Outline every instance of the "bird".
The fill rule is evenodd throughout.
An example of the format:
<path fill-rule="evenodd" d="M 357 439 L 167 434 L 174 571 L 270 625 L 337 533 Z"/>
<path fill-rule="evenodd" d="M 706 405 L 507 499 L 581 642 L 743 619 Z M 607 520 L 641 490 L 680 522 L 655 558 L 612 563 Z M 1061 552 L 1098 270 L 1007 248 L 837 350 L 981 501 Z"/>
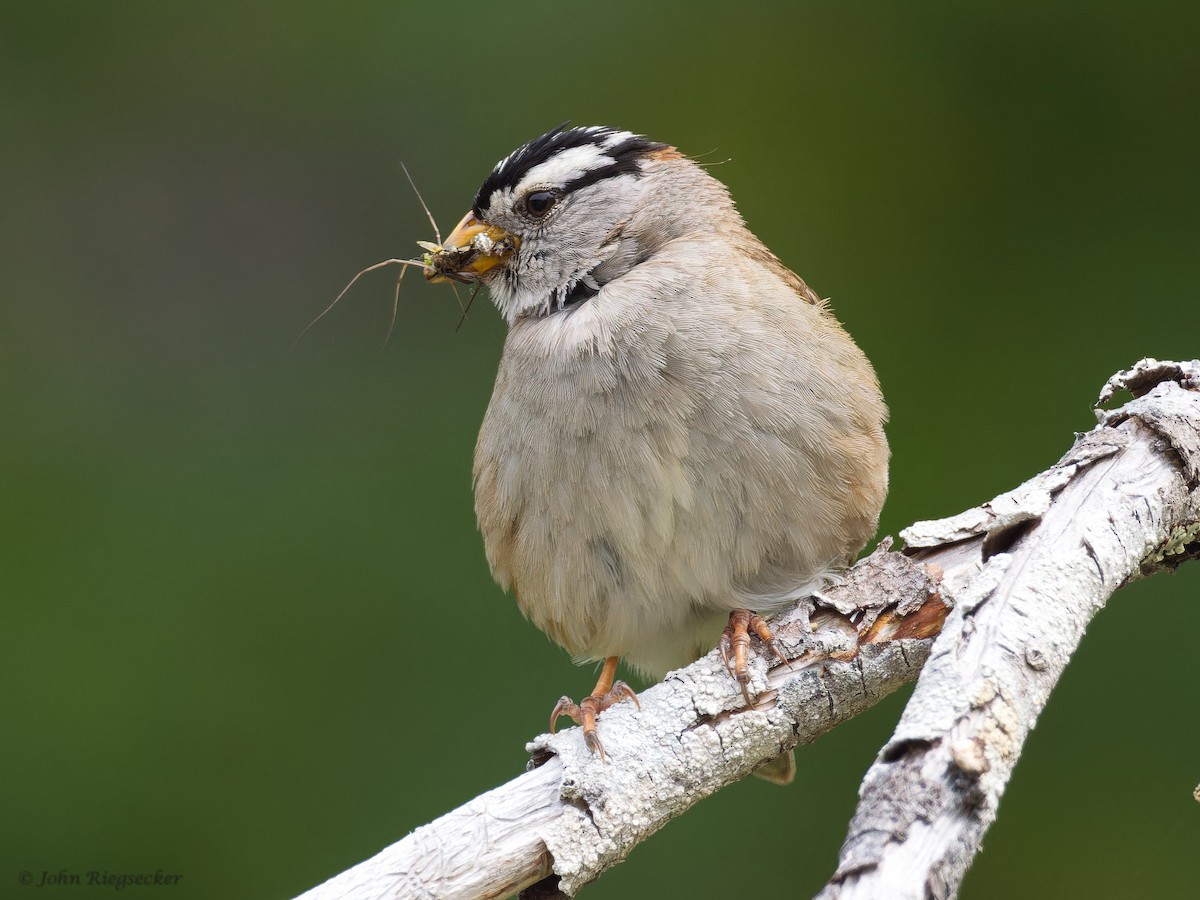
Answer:
<path fill-rule="evenodd" d="M 565 695 L 553 709 L 551 730 L 561 714 L 581 724 L 587 748 L 606 758 L 596 719 L 608 706 L 637 696 L 616 674 L 620 658 L 650 680 L 693 661 L 718 645 L 749 704 L 747 654 L 752 634 L 775 650 L 767 617 L 791 600 L 814 593 L 849 565 L 875 533 L 888 486 L 887 409 L 873 367 L 821 297 L 750 232 L 724 184 L 673 145 L 605 126 L 569 127 L 564 124 L 518 147 L 493 166 L 455 230 L 423 257 L 426 280 L 481 283 L 508 326 L 502 356 L 476 444 L 473 468 L 475 511 L 491 573 L 528 618 L 579 663 L 603 663 L 596 689 L 577 703 Z"/>

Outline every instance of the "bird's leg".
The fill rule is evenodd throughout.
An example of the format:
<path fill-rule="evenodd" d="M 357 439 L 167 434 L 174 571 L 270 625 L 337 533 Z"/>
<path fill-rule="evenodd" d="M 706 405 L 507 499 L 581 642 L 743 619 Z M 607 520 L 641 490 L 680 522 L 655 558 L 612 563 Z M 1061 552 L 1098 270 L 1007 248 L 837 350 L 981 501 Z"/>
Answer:
<path fill-rule="evenodd" d="M 749 609 L 735 609 L 730 613 L 728 624 L 724 630 L 718 645 L 729 674 L 738 682 L 748 707 L 752 702 L 748 688 L 750 680 L 747 658 L 751 631 L 771 650 L 778 659 L 786 665 L 791 665 L 776 645 L 773 634 L 763 619 Z"/>
<path fill-rule="evenodd" d="M 566 695 L 560 699 L 552 712 L 550 720 L 550 732 L 554 732 L 557 719 L 564 714 L 583 728 L 585 744 L 591 751 L 599 754 L 601 761 L 605 762 L 605 753 L 597 732 L 596 719 L 601 712 L 623 699 L 631 699 L 640 708 L 640 704 L 633 690 L 624 681 L 614 681 L 619 657 L 613 656 L 606 658 L 594 691 L 577 705 Z"/>

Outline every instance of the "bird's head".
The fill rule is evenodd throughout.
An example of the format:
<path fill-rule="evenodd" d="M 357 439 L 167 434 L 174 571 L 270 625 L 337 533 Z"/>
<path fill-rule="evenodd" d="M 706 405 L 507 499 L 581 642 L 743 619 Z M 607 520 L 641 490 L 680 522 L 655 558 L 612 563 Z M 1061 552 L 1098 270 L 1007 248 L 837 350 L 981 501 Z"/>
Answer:
<path fill-rule="evenodd" d="M 478 281 L 487 285 L 495 305 L 510 323 L 528 316 L 548 315 L 584 302 L 653 254 L 670 239 L 710 227 L 714 220 L 727 220 L 733 206 L 722 186 L 671 146 L 628 132 L 594 126 L 577 128 L 559 127 L 521 146 L 499 162 L 483 182 L 468 213 L 441 246 L 430 246 L 424 275 L 431 281 L 454 280 Z"/>

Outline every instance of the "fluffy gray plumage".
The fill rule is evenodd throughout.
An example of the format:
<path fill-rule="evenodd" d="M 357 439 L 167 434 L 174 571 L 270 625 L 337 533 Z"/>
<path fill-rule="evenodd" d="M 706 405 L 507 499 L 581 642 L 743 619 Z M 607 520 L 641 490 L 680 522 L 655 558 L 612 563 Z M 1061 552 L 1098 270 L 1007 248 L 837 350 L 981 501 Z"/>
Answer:
<path fill-rule="evenodd" d="M 747 229 L 723 185 L 675 149 L 646 141 L 626 170 L 595 174 L 614 164 L 613 149 L 637 136 L 605 129 L 586 129 L 565 147 L 511 162 L 527 145 L 498 165 L 484 206 L 475 215 L 519 239 L 517 251 L 481 276 L 510 327 L 492 398 L 478 437 L 474 470 L 477 515 L 492 572 L 531 620 L 580 661 L 622 656 L 645 673 L 658 677 L 713 647 L 732 608 L 772 609 L 788 598 L 806 593 L 853 558 L 874 533 L 887 488 L 886 409 L 871 365 L 821 300 Z M 529 213 L 524 199 L 538 191 L 554 193 L 554 206 L 542 218 Z"/>

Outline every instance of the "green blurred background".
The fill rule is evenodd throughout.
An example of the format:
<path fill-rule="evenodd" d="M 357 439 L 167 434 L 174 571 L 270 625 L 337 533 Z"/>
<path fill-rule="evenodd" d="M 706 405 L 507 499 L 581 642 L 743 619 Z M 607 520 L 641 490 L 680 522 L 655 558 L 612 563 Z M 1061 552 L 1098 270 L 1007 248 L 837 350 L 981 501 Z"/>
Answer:
<path fill-rule="evenodd" d="M 0 376 L 0 588 L 4 600 L 1 897 L 81 897 L 80 889 L 21 888 L 19 871 L 170 871 L 185 877 L 163 897 L 289 897 L 518 772 L 556 697 L 586 692 L 594 673 L 573 667 L 490 581 L 473 518 L 469 461 L 503 339 L 503 325 L 482 297 L 463 329 L 450 291 L 408 279 L 393 340 L 383 351 L 393 275 L 370 275 L 293 350 L 292 339 L 362 265 L 411 252 L 430 230 L 398 166 L 405 160 L 445 230 L 464 212 L 490 165 L 519 143 L 566 119 L 638 130 L 715 162 L 755 232 L 826 297 L 876 364 L 892 409 L 893 485 L 881 533 L 983 501 L 1049 465 L 1091 421 L 1090 404 L 1108 374 L 1146 355 L 1191 359 L 1199 353 L 1196 282 L 1200 281 L 1200 6 L 1194 3 L 726 3 L 288 4 L 6 3 L 0 15 Z M 1200 565 L 1125 589 L 1095 623 L 1036 730 L 963 896 L 1200 897 L 1196 661 L 1177 624 L 1195 620 Z M 750 779 L 697 806 L 585 892 L 590 897 L 808 896 L 831 874 L 862 775 L 903 706 L 897 696 L 799 754 L 799 782 L 783 790 Z"/>

